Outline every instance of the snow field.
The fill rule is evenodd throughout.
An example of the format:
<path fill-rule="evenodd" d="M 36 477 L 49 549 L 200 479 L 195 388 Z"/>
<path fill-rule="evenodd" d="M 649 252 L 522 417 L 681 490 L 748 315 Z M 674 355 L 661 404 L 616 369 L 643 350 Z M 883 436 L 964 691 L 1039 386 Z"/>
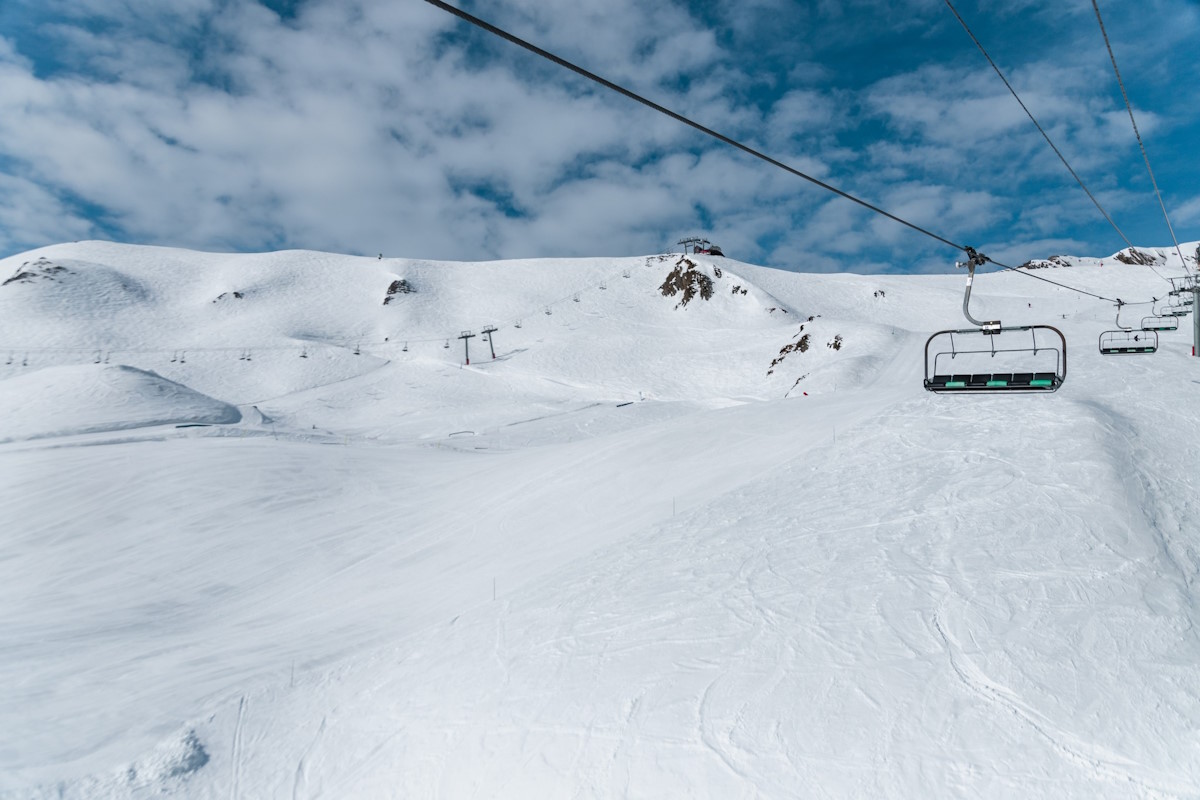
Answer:
<path fill-rule="evenodd" d="M 1200 795 L 1199 701 L 1194 472 L 1200 453 L 1187 329 L 1163 335 L 1155 357 L 1102 359 L 1093 344 L 1114 310 L 1018 275 L 980 276 L 972 308 L 978 316 L 1061 325 L 1072 345 L 1066 386 L 1053 396 L 937 397 L 920 389 L 924 338 L 940 327 L 961 327 L 961 276 L 793 275 L 725 261 L 712 304 L 678 309 L 655 291 L 670 265 L 642 259 L 447 265 L 291 253 L 223 257 L 81 242 L 60 251 L 141 282 L 153 299 L 147 311 L 97 319 L 141 345 L 178 312 L 162 298 L 186 285 L 197 307 L 170 328 L 200 354 L 181 365 L 146 347 L 130 359 L 240 409 L 240 422 L 210 427 L 138 427 L 143 401 L 127 403 L 128 431 L 78 434 L 89 405 L 45 415 L 64 436 L 32 440 L 28 422 L 0 450 L 5 575 L 0 598 L 0 702 L 0 797 L 857 797 L 861 796 L 1186 797 Z M 1038 273 L 1106 294 L 1135 297 L 1159 290 L 1152 273 L 1108 261 Z M 461 366 L 432 332 L 538 309 L 562 301 L 497 333 L 497 358 Z M 12 284 L 1 289 L 0 342 L 32 329 L 66 361 L 80 331 L 16 302 Z M 0 394 L 59 398 L 51 375 L 97 375 L 102 366 L 24 370 L 0 366 Z M 208 293 L 250 285 L 261 300 L 213 323 Z M 767 365 L 804 323 L 814 345 L 766 376 Z M 381 290 L 396 273 L 426 289 L 383 308 Z M 361 267 L 373 287 L 320 291 L 321 282 Z M 296 319 L 318 319 L 311 359 L 297 358 Z M 432 341 L 402 351 L 393 312 Z M 251 334 L 264 351 L 250 365 L 235 358 Z M 354 332 L 389 335 L 352 355 Z"/>

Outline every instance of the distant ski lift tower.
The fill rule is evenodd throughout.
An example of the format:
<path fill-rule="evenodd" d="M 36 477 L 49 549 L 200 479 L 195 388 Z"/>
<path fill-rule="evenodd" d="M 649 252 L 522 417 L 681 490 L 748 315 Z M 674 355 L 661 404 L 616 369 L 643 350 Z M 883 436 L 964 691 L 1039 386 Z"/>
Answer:
<path fill-rule="evenodd" d="M 482 330 L 482 333 L 486 335 L 491 352 L 491 356 L 493 360 L 496 358 L 492 334 L 497 331 L 496 327 L 489 325 Z"/>
<path fill-rule="evenodd" d="M 1194 336 L 1192 357 L 1200 357 L 1200 309 L 1200 278 L 1196 275 L 1189 275 L 1179 278 L 1171 278 L 1172 288 L 1171 294 L 1181 298 L 1186 294 L 1190 294 L 1193 298 L 1190 303 L 1193 320 L 1193 330 Z"/>
<path fill-rule="evenodd" d="M 717 245 L 712 244 L 706 239 L 698 237 L 688 237 L 681 240 L 677 243 L 683 246 L 685 255 L 689 252 L 688 247 L 691 246 L 691 253 L 696 254 L 702 254 L 720 256 L 724 256 L 722 249 Z"/>
<path fill-rule="evenodd" d="M 469 338 L 473 338 L 475 334 L 468 330 L 462 332 L 459 338 L 464 341 L 465 365 L 470 365 L 469 356 Z"/>

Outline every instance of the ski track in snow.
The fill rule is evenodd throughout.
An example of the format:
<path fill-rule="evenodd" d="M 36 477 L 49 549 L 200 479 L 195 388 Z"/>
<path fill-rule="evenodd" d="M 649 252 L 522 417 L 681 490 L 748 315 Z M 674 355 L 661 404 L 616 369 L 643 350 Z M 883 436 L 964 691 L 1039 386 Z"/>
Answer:
<path fill-rule="evenodd" d="M 1028 305 L 1070 309 L 1071 375 L 1054 397 L 935 397 L 921 390 L 922 348 L 930 328 L 959 327 L 960 278 L 792 275 L 728 261 L 713 306 L 679 309 L 655 290 L 673 261 L 594 259 L 573 264 L 442 265 L 306 254 L 233 257 L 84 243 L 55 249 L 81 277 L 93 261 L 105 285 L 134 272 L 142 306 L 155 297 L 175 330 L 216 344 L 308 342 L 312 359 L 261 351 L 250 366 L 196 350 L 185 365 L 142 363 L 96 409 L 73 405 L 74 426 L 34 405 L 10 422 L 0 454 L 11 492 L 0 505 L 8 576 L 0 594 L 0 679 L 16 689 L 0 705 L 0 798 L 21 798 L 663 797 L 1200 797 L 1200 694 L 1194 468 L 1200 449 L 1185 331 L 1165 335 L 1154 358 L 1103 359 L 1085 349 L 1110 312 L 1008 274 L 979 280 L 976 313 L 1018 321 Z M 99 334 L 134 342 L 165 326 L 122 310 L 124 328 L 96 310 L 61 327 L 37 310 L 69 307 L 71 298 L 21 286 L 27 306 L 0 292 L 0 340 L 34 324 L 51 340 Z M 412 340 L 472 326 L 482 317 L 525 319 L 500 333 L 499 358 L 460 368 L 439 342 L 401 352 L 404 323 Z M 98 365 L 0 375 L 16 402 L 97 386 Z M 1071 268 L 1077 285 L 1136 295 L 1153 275 L 1108 266 Z M 765 367 L 803 322 L 814 343 L 767 378 Z M 210 294 L 241 285 L 237 259 L 255 287 L 242 306 L 212 306 Z M 320 332 L 343 343 L 392 337 L 378 352 L 319 351 Z M 379 293 L 399 274 L 420 290 L 383 309 Z M 320 283 L 355 268 L 370 280 Z M 157 421 L 222 423 L 181 430 Z M 843 351 L 821 346 L 843 334 Z"/>

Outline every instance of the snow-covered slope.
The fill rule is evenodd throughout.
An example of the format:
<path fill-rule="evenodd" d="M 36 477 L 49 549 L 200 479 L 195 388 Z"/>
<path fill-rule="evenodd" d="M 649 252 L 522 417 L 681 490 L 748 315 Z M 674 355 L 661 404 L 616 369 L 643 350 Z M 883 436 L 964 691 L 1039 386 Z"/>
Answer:
<path fill-rule="evenodd" d="M 239 422 L 241 415 L 237 408 L 199 393 L 152 373 L 128 366 L 96 364 L 50 367 L 17 375 L 0 383 L 0 406 L 6 410 L 3 428 L 7 433 L 0 436 L 0 443 L 20 439 L 32 439 L 169 424 L 226 424 Z"/>
<path fill-rule="evenodd" d="M 15 412 L 0 419 L 0 546 L 0 797 L 501 797 L 824 796 L 1151 797 L 1200 795 L 1196 464 L 1200 464 L 1199 371 L 1187 329 L 1162 334 L 1157 355 L 1103 359 L 1094 346 L 1116 309 L 1017 273 L 978 278 L 972 310 L 1013 325 L 1053 321 L 1070 339 L 1070 375 L 1055 395 L 939 397 L 921 389 L 923 342 L 933 330 L 961 326 L 962 276 L 803 275 L 699 256 L 455 264 L 298 253 L 223 255 L 79 242 L 0 260 L 0 401 Z M 1167 285 L 1143 263 L 1067 258 L 1036 274 L 1125 300 L 1162 294 Z M 1167 252 L 1153 266 L 1167 276 L 1183 272 Z M 480 331 L 494 325 L 495 360 Z M 811 346 L 777 356 L 806 333 Z"/>

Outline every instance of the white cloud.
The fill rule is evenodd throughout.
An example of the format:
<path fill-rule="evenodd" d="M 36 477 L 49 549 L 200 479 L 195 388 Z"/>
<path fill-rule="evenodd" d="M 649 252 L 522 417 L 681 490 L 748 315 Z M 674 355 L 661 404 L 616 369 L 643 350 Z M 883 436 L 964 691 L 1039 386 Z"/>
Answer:
<path fill-rule="evenodd" d="M 1172 208 L 1167 208 L 1174 225 L 1195 226 L 1200 225 L 1200 195 L 1196 195 Z"/>
<path fill-rule="evenodd" d="M 0 37 L 0 170 L 29 197 L 29 211 L 67 203 L 61 226 L 10 212 L 0 241 L 12 249 L 81 235 L 79 207 L 94 206 L 128 239 L 185 246 L 248 249 L 284 246 L 450 258 L 585 254 L 600 240 L 610 252 L 654 249 L 700 227 L 742 257 L 771 259 L 820 252 L 859 263 L 881 264 L 892 248 L 916 264 L 931 244 L 840 199 L 471 28 L 427 4 L 374 0 L 309 0 L 287 21 L 252 0 L 190 0 L 165 6 L 151 0 L 47 0 L 58 17 L 40 30 L 60 45 L 60 69 L 48 71 Z M 482 16 L 785 162 L 952 238 L 987 235 L 996 224 L 1012 224 L 1012 235 L 1038 242 L 1095 213 L 987 66 L 945 59 L 876 80 L 860 92 L 846 74 L 810 57 L 814 48 L 836 48 L 836 34 L 866 36 L 863 20 L 904 20 L 908 36 L 929 37 L 947 21 L 917 2 L 901 9 L 878 0 L 800 5 L 764 0 L 704 13 L 731 17 L 729 27 L 711 27 L 681 2 L 643 4 L 628 0 L 588 0 L 568 6 L 544 0 L 509 0 L 477 9 Z M 1087 63 L 1051 52 L 1015 68 L 1010 78 L 1095 192 L 1118 208 L 1133 203 L 1126 188 L 1132 137 L 1123 110 Z M 799 41 L 783 72 L 759 73 L 754 58 L 727 50 L 767 31 L 770 48 L 783 18 L 821 30 L 822 42 Z M 1190 123 L 1139 109 L 1139 124 L 1153 136 Z"/>
<path fill-rule="evenodd" d="M 33 182 L 0 173 L 0 252 L 13 252 L 22 248 L 30 241 L 42 241 L 79 240 L 93 238 L 97 232 L 91 222 L 72 210 L 67 203 Z M 23 239 L 16 239 L 11 232 L 19 232 Z"/>

